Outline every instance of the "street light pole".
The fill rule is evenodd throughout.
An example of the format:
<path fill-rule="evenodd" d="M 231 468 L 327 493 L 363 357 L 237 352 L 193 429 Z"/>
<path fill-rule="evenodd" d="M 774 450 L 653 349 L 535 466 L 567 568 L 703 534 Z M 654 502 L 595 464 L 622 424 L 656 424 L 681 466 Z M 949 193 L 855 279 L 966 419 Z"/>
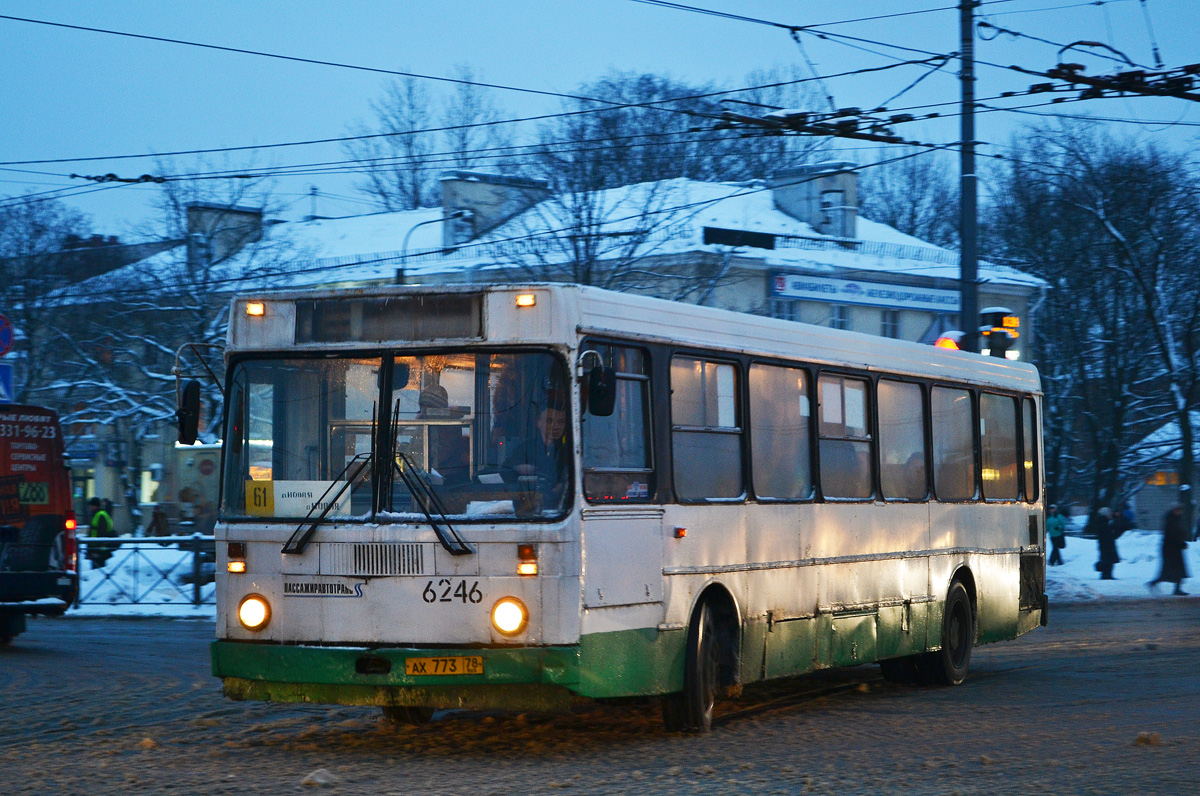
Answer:
<path fill-rule="evenodd" d="M 406 283 L 405 273 L 407 262 L 409 242 L 412 234 L 417 228 L 425 225 L 460 219 L 469 219 L 473 217 L 472 211 L 459 209 L 448 215 L 420 222 L 410 227 L 406 233 L 402 243 L 401 256 L 401 263 L 396 274 L 396 284 L 401 285 Z"/>

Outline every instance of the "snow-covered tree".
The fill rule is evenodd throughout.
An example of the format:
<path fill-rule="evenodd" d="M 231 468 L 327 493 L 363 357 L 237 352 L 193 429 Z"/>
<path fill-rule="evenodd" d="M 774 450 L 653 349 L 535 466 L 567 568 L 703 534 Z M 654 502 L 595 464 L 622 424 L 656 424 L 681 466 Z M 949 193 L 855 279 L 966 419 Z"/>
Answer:
<path fill-rule="evenodd" d="M 1005 253 L 1023 260 L 1051 285 L 1037 313 L 1039 333 L 1033 353 L 1046 386 L 1047 484 L 1062 491 L 1073 473 L 1085 476 L 1095 503 L 1115 503 L 1129 483 L 1132 441 L 1166 420 L 1177 420 L 1191 450 L 1188 411 L 1198 401 L 1196 346 L 1200 329 L 1197 247 L 1200 242 L 1196 175 L 1185 159 L 1151 145 L 1108 137 L 1079 127 L 1033 129 L 1022 137 L 1021 156 L 1013 160 L 994 191 L 994 234 Z M 1181 478 L 1191 481 L 1194 466 L 1187 454 L 1180 465 Z"/>
<path fill-rule="evenodd" d="M 48 368 L 55 360 L 58 343 L 53 330 L 62 325 L 63 316 L 51 297 L 74 279 L 77 260 L 62 255 L 70 240 L 81 238 L 87 223 L 84 217 L 56 200 L 34 196 L 0 198 L 0 311 L 17 330 L 18 340 L 9 360 L 19 359 L 21 375 L 16 401 L 21 402 L 33 400 L 37 390 L 45 384 Z"/>
<path fill-rule="evenodd" d="M 175 353 L 186 343 L 198 344 L 182 361 L 186 376 L 200 376 L 205 372 L 195 357 L 202 355 L 219 376 L 230 298 L 245 286 L 268 286 L 272 277 L 284 271 L 292 253 L 287 241 L 273 236 L 262 215 L 272 209 L 264 185 L 245 181 L 164 183 L 154 235 L 162 240 L 187 241 L 152 257 L 61 290 L 54 297 L 60 313 L 77 319 L 59 330 L 56 345 L 59 354 L 53 379 L 44 392 L 60 405 L 63 423 L 90 426 L 107 443 L 130 452 L 121 463 L 121 475 L 131 512 L 137 515 L 136 483 L 143 466 L 140 456 L 145 440 L 170 432 L 176 409 Z M 220 386 L 204 377 L 203 441 L 219 440 L 223 400 Z"/>

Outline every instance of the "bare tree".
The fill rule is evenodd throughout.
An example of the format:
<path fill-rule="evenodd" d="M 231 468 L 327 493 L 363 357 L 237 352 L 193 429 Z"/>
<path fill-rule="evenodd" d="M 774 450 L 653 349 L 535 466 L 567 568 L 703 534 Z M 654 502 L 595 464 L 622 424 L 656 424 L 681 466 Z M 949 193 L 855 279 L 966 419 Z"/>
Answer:
<path fill-rule="evenodd" d="M 864 170 L 859 185 L 859 207 L 865 217 L 888 225 L 904 233 L 940 246 L 957 248 L 959 237 L 959 191 L 952 165 L 938 153 L 928 153 L 920 157 L 911 157 Z M 886 153 L 889 158 L 902 153 L 893 148 Z"/>
<path fill-rule="evenodd" d="M 437 189 L 435 170 L 429 161 L 436 145 L 436 134 L 427 131 L 434 125 L 430 94 L 424 83 L 413 77 L 403 77 L 389 85 L 383 97 L 370 105 L 376 117 L 373 128 L 360 124 L 354 129 L 354 135 L 370 135 L 385 134 L 383 138 L 368 138 L 347 142 L 345 149 L 348 156 L 361 164 L 362 179 L 358 187 L 388 212 L 430 206 L 436 203 Z"/>
<path fill-rule="evenodd" d="M 375 117 L 372 125 L 359 124 L 353 134 L 373 137 L 348 142 L 345 147 L 346 155 L 358 162 L 362 179 L 357 187 L 387 211 L 405 210 L 436 205 L 440 200 L 439 173 L 446 169 L 469 169 L 478 167 L 505 153 L 512 139 L 502 126 L 500 110 L 484 87 L 477 85 L 477 75 L 468 65 L 456 66 L 455 78 L 459 81 L 448 94 L 440 98 L 416 77 L 402 77 L 387 87 L 384 96 L 370 104 Z"/>
<path fill-rule="evenodd" d="M 1180 482 L 1188 485 L 1195 481 L 1194 443 L 1196 431 L 1191 424 L 1191 411 L 1200 399 L 1200 278 L 1200 225 L 1196 224 L 1200 206 L 1200 182 L 1183 156 L 1168 153 L 1151 143 L 1103 140 L 1087 135 L 1061 136 L 1062 155 L 1071 165 L 1068 201 L 1091 221 L 1090 228 L 1110 254 L 1108 268 L 1116 275 L 1130 300 L 1131 312 L 1127 319 L 1142 342 L 1141 349 L 1155 355 L 1154 381 L 1168 394 L 1169 415 L 1178 425 L 1181 437 Z M 1190 491 L 1181 493 L 1191 516 Z"/>
<path fill-rule="evenodd" d="M 1064 489 L 1073 471 L 1087 477 L 1094 503 L 1115 503 L 1127 485 L 1133 440 L 1172 417 L 1189 436 L 1188 411 L 1197 402 L 1197 279 L 1196 179 L 1182 159 L 1149 146 L 1111 139 L 1074 128 L 1041 128 L 1022 136 L 1023 156 L 1014 162 L 996 192 L 994 235 L 1004 251 L 1025 261 L 1033 272 L 1047 280 L 1051 287 L 1038 313 L 1039 334 L 1033 351 L 1046 388 L 1048 486 Z M 1180 477 L 1191 478 L 1193 465 L 1186 450 Z"/>
<path fill-rule="evenodd" d="M 501 119 L 500 110 L 485 89 L 475 84 L 478 75 L 468 66 L 459 64 L 454 76 L 463 82 L 457 84 L 451 94 L 443 103 L 440 118 L 441 126 L 445 129 L 442 136 L 444 155 L 434 161 L 456 169 L 472 169 L 493 161 L 495 157 L 503 155 L 512 142 L 512 137 L 503 126 L 497 124 Z"/>

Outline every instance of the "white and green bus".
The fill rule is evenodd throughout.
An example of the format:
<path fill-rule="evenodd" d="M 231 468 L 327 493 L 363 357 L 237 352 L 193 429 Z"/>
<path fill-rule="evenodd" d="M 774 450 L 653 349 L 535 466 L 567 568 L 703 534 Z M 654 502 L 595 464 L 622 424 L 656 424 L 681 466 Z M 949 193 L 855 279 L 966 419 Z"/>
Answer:
<path fill-rule="evenodd" d="M 888 678 L 957 684 L 964 681 L 973 645 L 1018 637 L 1046 621 L 1039 376 L 1030 364 L 574 285 L 532 284 L 279 293 L 235 299 L 227 344 L 227 411 L 218 548 L 218 615 L 211 663 L 231 699 L 375 705 L 397 719 L 422 721 L 438 708 L 561 710 L 574 698 L 660 697 L 669 728 L 707 730 L 715 702 L 746 683 L 877 661 Z"/>

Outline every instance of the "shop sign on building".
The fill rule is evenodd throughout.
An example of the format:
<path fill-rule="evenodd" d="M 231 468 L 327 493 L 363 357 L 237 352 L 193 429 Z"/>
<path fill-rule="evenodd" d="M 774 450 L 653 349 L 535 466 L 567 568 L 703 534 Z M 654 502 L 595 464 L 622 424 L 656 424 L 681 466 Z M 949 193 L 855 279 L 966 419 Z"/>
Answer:
<path fill-rule="evenodd" d="M 776 274 L 772 281 L 772 295 L 777 298 L 796 299 L 846 304 L 850 304 L 951 313 L 959 311 L 960 297 L 958 291 L 942 289 L 793 274 Z"/>

